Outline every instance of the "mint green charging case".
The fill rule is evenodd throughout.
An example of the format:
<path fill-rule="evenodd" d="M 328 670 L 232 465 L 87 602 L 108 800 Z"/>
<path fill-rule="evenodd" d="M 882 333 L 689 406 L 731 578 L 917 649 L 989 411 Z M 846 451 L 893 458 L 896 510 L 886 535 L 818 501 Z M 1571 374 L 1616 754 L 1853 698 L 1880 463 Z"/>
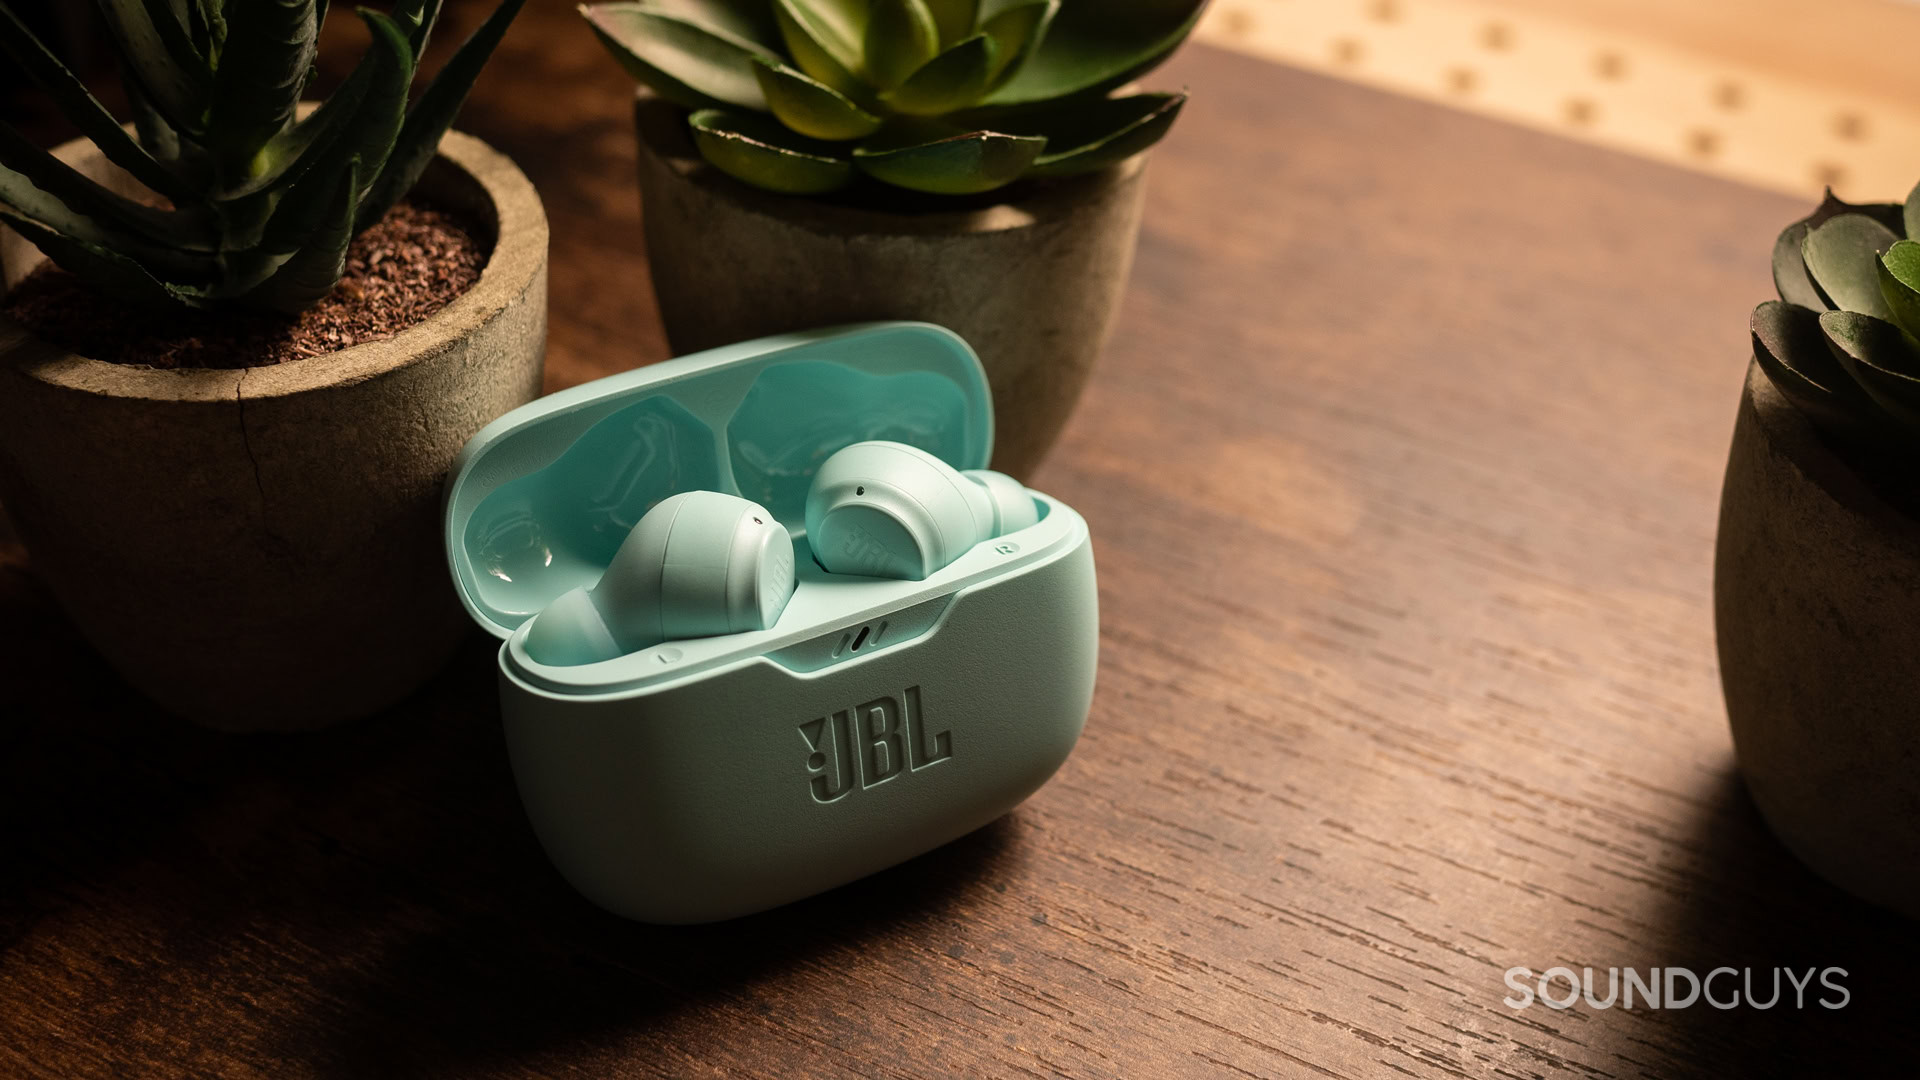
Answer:
<path fill-rule="evenodd" d="M 954 333 L 923 323 L 878 323 L 765 338 L 663 362 L 556 393 L 503 415 L 468 442 L 448 478 L 445 514 L 447 555 L 461 600 L 477 622 L 504 641 L 497 661 L 507 748 L 529 821 L 556 868 L 588 899 L 617 914 L 656 923 L 695 923 L 746 915 L 831 888 L 940 846 L 1003 815 L 1044 784 L 1072 751 L 1090 706 L 1098 648 L 1097 588 L 1089 532 L 1077 512 L 1040 492 L 1036 525 L 983 543 L 923 582 L 826 575 L 806 549 L 803 503 L 814 468 L 838 448 L 883 438 L 919 446 L 962 470 L 987 466 L 993 434 L 990 393 L 976 355 Z M 793 599 L 770 630 L 670 642 L 601 663 L 553 668 L 527 658 L 524 626 L 552 598 L 594 581 L 643 512 L 667 495 L 696 488 L 738 493 L 765 505 L 793 534 L 800 579 Z"/>

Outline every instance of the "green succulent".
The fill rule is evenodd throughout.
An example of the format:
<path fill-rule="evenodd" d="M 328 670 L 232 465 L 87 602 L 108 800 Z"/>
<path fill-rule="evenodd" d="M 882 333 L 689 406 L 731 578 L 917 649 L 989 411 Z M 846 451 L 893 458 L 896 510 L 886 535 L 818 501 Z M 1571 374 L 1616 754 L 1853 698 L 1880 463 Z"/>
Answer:
<path fill-rule="evenodd" d="M 297 312 L 327 294 L 338 281 L 351 238 L 384 215 L 415 183 L 523 0 L 503 0 L 408 110 L 408 89 L 441 5 L 440 0 L 397 0 L 390 15 L 359 8 L 373 41 L 340 89 L 303 117 L 298 102 L 312 74 L 317 38 L 328 4 L 320 0 L 98 0 L 118 50 L 134 121 L 131 135 L 4 3 L 0 3 L 0 50 L 47 92 L 103 155 L 170 204 L 161 208 L 123 197 L 71 168 L 0 120 L 0 220 L 95 290 L 132 303 L 207 309 L 229 305 Z"/>
<path fill-rule="evenodd" d="M 1185 94 L 1108 92 L 1160 64 L 1191 31 L 1205 0 L 672 0 L 583 5 L 580 10 L 605 45 L 634 76 L 662 98 L 686 108 L 695 146 L 710 164 L 750 184 L 787 193 L 818 194 L 839 190 L 861 174 L 893 186 L 941 195 L 962 195 L 991 190 L 1028 176 L 1064 176 L 1106 167 L 1146 148 L 1166 134 L 1185 100 Z"/>
<path fill-rule="evenodd" d="M 1828 435 L 1844 443 L 1911 454 L 1920 444 L 1920 239 L 1920 186 L 1916 186 L 1904 204 L 1849 204 L 1828 193 L 1819 209 L 1781 232 L 1773 253 L 1773 273 L 1780 300 L 1763 303 L 1753 313 L 1751 325 L 1756 360 L 1779 390 Z"/>

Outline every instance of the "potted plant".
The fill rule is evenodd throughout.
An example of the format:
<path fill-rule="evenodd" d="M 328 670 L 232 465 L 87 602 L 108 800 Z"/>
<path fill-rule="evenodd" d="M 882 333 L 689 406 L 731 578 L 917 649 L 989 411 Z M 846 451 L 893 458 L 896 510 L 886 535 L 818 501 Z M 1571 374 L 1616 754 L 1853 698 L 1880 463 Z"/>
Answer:
<path fill-rule="evenodd" d="M 47 153 L 0 125 L 0 263 L 8 290 L 0 311 L 0 496 L 52 594 L 89 640 L 132 683 L 168 709 L 225 728 L 294 728 L 370 712 L 409 692 L 442 663 L 466 628 L 442 570 L 436 512 L 442 476 L 461 446 L 484 422 L 538 394 L 544 357 L 546 223 L 530 184 L 511 163 L 476 140 L 445 132 L 522 0 L 504 0 L 408 109 L 407 93 L 440 3 L 400 0 L 389 15 L 360 11 L 373 41 L 341 88 L 316 109 L 300 106 L 326 4 L 304 0 L 101 3 L 122 58 L 135 123 L 129 134 L 7 8 L 0 6 L 0 51 L 51 95 L 87 137 Z"/>
<path fill-rule="evenodd" d="M 645 86 L 636 108 L 647 251 L 669 341 L 681 353 L 772 333 L 864 319 L 920 319 L 954 328 L 978 351 L 991 379 L 996 417 L 995 468 L 1021 477 L 1032 470 L 1063 428 L 1109 332 L 1132 259 L 1144 193 L 1142 152 L 1168 132 L 1185 94 L 1112 92 L 1165 60 L 1196 23 L 1204 0 L 1109 3 L 1051 0 L 643 0 L 581 7 L 607 49 Z"/>
<path fill-rule="evenodd" d="M 1903 204 L 1851 205 L 1833 198 L 1780 234 L 1772 260 L 1779 299 L 1761 304 L 1752 315 L 1753 356 L 1737 420 L 1723 491 L 1716 556 L 1715 611 L 1721 673 L 1739 763 L 1753 799 L 1778 836 L 1811 868 L 1856 895 L 1920 917 L 1920 471 L 1920 241 L 1920 186 Z"/>

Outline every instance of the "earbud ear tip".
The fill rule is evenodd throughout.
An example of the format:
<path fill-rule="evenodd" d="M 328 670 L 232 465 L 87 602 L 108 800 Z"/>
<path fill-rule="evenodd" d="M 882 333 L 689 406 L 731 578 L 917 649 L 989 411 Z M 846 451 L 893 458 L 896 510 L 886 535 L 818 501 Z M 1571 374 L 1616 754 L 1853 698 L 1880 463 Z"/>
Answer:
<path fill-rule="evenodd" d="M 995 535 L 1004 535 L 1030 526 L 1038 522 L 1038 509 L 1034 499 L 1020 482 L 1005 474 L 989 470 L 976 470 L 965 474 L 978 480 L 987 492 L 995 513 Z"/>
<path fill-rule="evenodd" d="M 563 594 L 539 613 L 529 627 L 525 645 L 528 656 L 536 662 L 552 666 L 565 666 L 592 663 L 616 657 L 624 651 L 614 639 L 586 589 L 582 587 Z"/>

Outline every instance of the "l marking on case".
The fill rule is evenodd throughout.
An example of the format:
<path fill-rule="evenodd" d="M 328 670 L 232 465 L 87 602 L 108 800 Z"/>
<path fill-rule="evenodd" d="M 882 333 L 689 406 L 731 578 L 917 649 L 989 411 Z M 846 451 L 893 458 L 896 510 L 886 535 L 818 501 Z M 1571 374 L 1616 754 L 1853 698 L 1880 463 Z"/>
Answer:
<path fill-rule="evenodd" d="M 951 731 L 928 734 L 919 686 L 905 688 L 898 697 L 889 695 L 797 725 L 810 751 L 807 761 L 810 789 L 815 802 L 830 803 L 846 795 L 857 784 L 867 789 L 908 771 L 918 771 L 953 756 Z"/>

